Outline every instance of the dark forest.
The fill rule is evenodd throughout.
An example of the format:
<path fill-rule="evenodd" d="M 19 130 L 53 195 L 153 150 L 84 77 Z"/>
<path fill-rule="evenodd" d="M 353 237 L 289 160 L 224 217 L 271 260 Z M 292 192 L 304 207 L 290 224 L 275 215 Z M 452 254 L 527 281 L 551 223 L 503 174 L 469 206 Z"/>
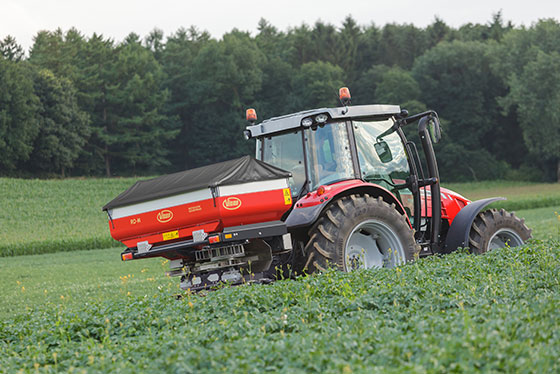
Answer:
<path fill-rule="evenodd" d="M 504 21 L 499 13 L 485 24 L 466 24 L 456 29 L 437 18 L 424 29 L 410 24 L 358 25 L 349 15 L 340 26 L 319 22 L 282 31 L 262 19 L 255 34 L 234 29 L 218 40 L 192 26 L 166 36 L 157 28 L 144 38 L 133 33 L 120 42 L 97 34 L 85 35 L 75 29 L 38 32 L 28 53 L 9 35 L 0 40 L 0 175 L 25 177 L 156 175 L 191 168 L 254 153 L 254 141 L 243 140 L 245 108 L 256 108 L 260 120 L 305 109 L 338 105 L 338 87 L 349 86 L 354 104 L 397 104 L 413 113 L 429 109 L 437 110 L 442 122 L 443 140 L 435 147 L 443 181 L 475 181 L 496 179 L 542 181 L 560 181 L 560 23 L 554 19 L 544 19 L 526 28 Z"/>

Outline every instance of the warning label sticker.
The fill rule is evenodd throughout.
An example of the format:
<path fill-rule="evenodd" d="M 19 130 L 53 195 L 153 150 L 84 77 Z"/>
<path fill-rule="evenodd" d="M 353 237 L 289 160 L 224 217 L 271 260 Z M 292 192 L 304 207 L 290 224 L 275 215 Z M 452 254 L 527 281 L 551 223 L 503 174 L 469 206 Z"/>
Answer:
<path fill-rule="evenodd" d="M 166 240 L 168 240 L 175 239 L 179 237 L 178 230 L 174 230 L 176 231 L 167 232 L 162 234 L 164 242 Z"/>
<path fill-rule="evenodd" d="M 283 189 L 283 195 L 284 197 L 285 205 L 290 205 L 292 204 L 292 200 L 291 191 L 289 188 L 285 188 L 287 189 Z"/>

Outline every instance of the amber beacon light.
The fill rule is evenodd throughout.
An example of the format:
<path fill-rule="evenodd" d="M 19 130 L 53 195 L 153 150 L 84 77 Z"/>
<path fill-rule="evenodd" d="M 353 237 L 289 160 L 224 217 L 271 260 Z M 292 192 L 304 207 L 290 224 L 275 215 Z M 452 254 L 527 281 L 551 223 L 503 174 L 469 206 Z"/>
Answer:
<path fill-rule="evenodd" d="M 256 110 L 252 108 L 246 110 L 246 117 L 247 121 L 252 122 L 252 123 L 256 121 L 257 121 L 257 117 Z"/>
<path fill-rule="evenodd" d="M 348 88 L 347 87 L 343 87 L 339 89 L 339 98 L 341 102 L 343 105 L 347 105 L 350 102 L 351 98 L 350 92 Z"/>

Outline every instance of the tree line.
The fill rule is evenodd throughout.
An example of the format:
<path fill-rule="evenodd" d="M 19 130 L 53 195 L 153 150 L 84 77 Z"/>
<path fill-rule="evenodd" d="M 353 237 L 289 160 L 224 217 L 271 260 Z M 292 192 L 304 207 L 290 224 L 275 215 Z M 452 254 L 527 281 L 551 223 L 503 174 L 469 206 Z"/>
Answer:
<path fill-rule="evenodd" d="M 153 175 L 190 168 L 254 153 L 254 142 L 243 139 L 244 108 L 256 107 L 260 119 L 315 107 L 338 106 L 337 91 L 342 85 L 351 88 L 354 104 L 399 104 L 413 113 L 431 108 L 438 112 L 442 121 L 444 139 L 436 147 L 441 174 L 445 181 L 456 181 L 496 179 L 560 181 L 560 23 L 554 19 L 544 19 L 527 27 L 505 23 L 499 12 L 486 24 L 467 24 L 454 29 L 438 18 L 423 29 L 410 24 L 359 25 L 349 15 L 339 27 L 319 21 L 312 26 L 304 24 L 286 31 L 279 30 L 264 19 L 260 21 L 255 35 L 234 29 L 218 40 L 192 27 L 178 30 L 167 37 L 157 28 L 144 38 L 132 33 L 121 42 L 96 34 L 87 37 L 76 29 L 38 32 L 27 55 L 13 37 L 6 36 L 0 44 L 0 174 L 11 176 L 38 176 Z"/>

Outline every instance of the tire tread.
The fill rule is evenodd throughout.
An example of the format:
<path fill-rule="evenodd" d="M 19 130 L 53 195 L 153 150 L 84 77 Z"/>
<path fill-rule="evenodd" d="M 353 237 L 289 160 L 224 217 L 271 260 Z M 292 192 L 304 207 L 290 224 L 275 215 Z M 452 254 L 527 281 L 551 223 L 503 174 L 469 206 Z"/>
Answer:
<path fill-rule="evenodd" d="M 508 212 L 503 209 L 498 210 L 494 209 L 489 209 L 479 213 L 475 218 L 469 234 L 469 247 L 472 253 L 481 254 L 488 251 L 489 242 L 494 233 L 503 228 L 507 228 L 517 233 L 524 242 L 532 237 L 532 230 L 527 227 L 524 220 L 518 217 L 512 212 Z"/>
<path fill-rule="evenodd" d="M 354 227 L 360 222 L 351 222 L 364 219 L 364 215 L 372 211 L 391 222 L 403 242 L 403 246 L 405 251 L 406 261 L 412 261 L 418 258 L 420 247 L 414 239 L 414 232 L 410 227 L 407 219 L 396 210 L 395 204 L 389 204 L 380 197 L 374 197 L 367 194 L 363 195 L 353 194 L 341 198 L 330 204 L 317 221 L 308 232 L 310 238 L 304 248 L 304 252 L 307 258 L 304 270 L 311 273 L 315 271 L 324 271 L 329 267 L 334 267 L 340 270 L 344 270 L 345 241 L 350 232 L 348 227 Z"/>

